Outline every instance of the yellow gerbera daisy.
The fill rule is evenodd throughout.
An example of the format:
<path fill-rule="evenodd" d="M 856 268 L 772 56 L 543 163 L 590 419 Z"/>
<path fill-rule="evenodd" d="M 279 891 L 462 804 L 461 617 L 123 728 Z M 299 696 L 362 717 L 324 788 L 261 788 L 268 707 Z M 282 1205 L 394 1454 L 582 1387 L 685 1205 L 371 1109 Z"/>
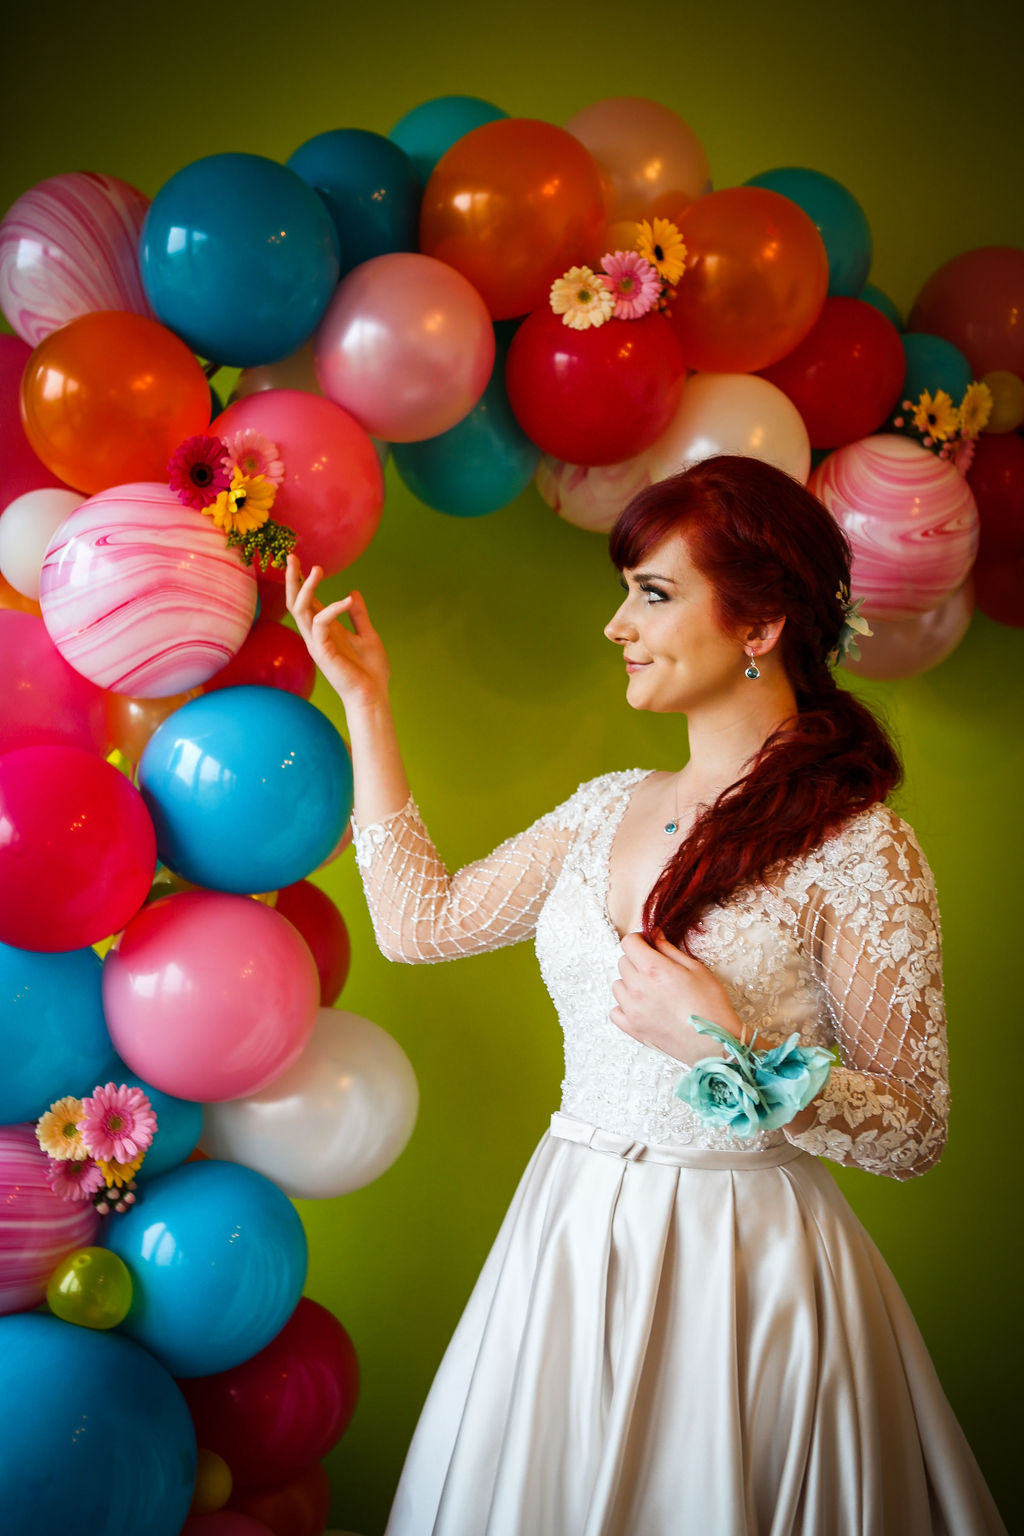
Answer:
<path fill-rule="evenodd" d="M 550 293 L 550 302 L 553 312 L 562 316 L 563 323 L 574 329 L 597 328 L 612 316 L 615 304 L 614 296 L 602 278 L 586 266 L 572 268 L 561 278 L 554 281 Z"/>
<path fill-rule="evenodd" d="M 81 1100 L 72 1096 L 66 1096 L 51 1105 L 50 1109 L 41 1116 L 37 1124 L 36 1133 L 39 1145 L 51 1157 L 60 1161 L 81 1161 L 90 1156 L 78 1129 L 77 1121 L 82 1118 L 83 1110 Z"/>
<path fill-rule="evenodd" d="M 248 477 L 236 471 L 228 489 L 219 493 L 215 501 L 200 510 L 213 519 L 216 526 L 227 532 L 249 533 L 266 523 L 275 498 L 276 488 L 262 475 Z"/>
<path fill-rule="evenodd" d="M 948 393 L 938 389 L 933 397 L 928 390 L 922 392 L 913 414 L 914 424 L 920 433 L 942 443 L 956 433 L 959 427 L 959 415 Z"/>
<path fill-rule="evenodd" d="M 144 1159 L 145 1153 L 141 1151 L 131 1162 L 108 1161 L 97 1159 L 97 1166 L 101 1171 L 106 1186 L 114 1186 L 119 1188 L 128 1184 L 138 1171 Z"/>
<path fill-rule="evenodd" d="M 646 220 L 639 221 L 636 248 L 640 255 L 652 263 L 663 281 L 669 285 L 676 284 L 683 274 L 687 250 L 679 229 L 670 221 L 656 216 L 651 223 Z"/>
<path fill-rule="evenodd" d="M 979 381 L 974 381 L 967 387 L 959 408 L 960 429 L 963 436 L 967 438 L 976 438 L 988 423 L 993 407 L 993 395 L 988 385 Z"/>

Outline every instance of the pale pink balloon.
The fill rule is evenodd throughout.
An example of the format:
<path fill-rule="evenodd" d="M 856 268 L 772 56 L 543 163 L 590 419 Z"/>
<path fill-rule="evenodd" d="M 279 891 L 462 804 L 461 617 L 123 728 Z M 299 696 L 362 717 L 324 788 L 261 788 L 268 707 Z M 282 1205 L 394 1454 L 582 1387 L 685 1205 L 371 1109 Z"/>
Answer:
<path fill-rule="evenodd" d="M 546 455 L 541 458 L 534 479 L 538 492 L 547 505 L 566 521 L 581 528 L 600 534 L 607 534 L 631 498 L 651 483 L 649 451 L 616 464 L 605 466 L 581 466 L 569 464 Z"/>
<path fill-rule="evenodd" d="M 46 179 L 18 198 L 0 223 L 0 306 L 14 331 L 33 347 L 55 330 L 83 314 L 104 310 L 130 311 L 145 316 L 153 315 L 141 282 L 138 260 L 139 239 L 150 200 L 130 185 L 114 177 L 92 172 L 69 172 Z"/>
<path fill-rule="evenodd" d="M 0 612 L 0 754 L 24 747 L 47 745 L 69 745 L 104 756 L 108 752 L 105 693 L 72 668 L 55 648 L 41 617 L 8 609 Z"/>
<path fill-rule="evenodd" d="M 182 503 L 167 485 L 143 482 L 109 488 L 88 499 L 65 520 L 47 551 L 40 577 L 40 602 L 47 629 L 58 650 L 74 668 L 102 688 L 137 698 L 167 697 L 196 687 L 222 668 L 240 648 L 251 626 L 257 597 L 254 575 L 209 518 Z"/>
<path fill-rule="evenodd" d="M 677 113 L 657 102 L 643 97 L 623 96 L 601 100 L 581 110 L 568 120 L 564 127 L 588 148 L 603 175 L 608 222 L 659 217 L 674 219 L 692 202 L 711 189 L 707 155 L 695 133 Z"/>
<path fill-rule="evenodd" d="M 847 658 L 844 663 L 848 670 L 862 677 L 879 680 L 907 679 L 933 669 L 948 657 L 962 641 L 970 625 L 975 606 L 973 582 L 970 576 L 965 583 L 936 607 L 910 618 L 898 620 L 869 619 L 872 636 L 858 639 L 860 658 L 857 662 Z"/>
<path fill-rule="evenodd" d="M 753 457 L 780 468 L 802 484 L 806 482 L 810 467 L 810 444 L 806 428 L 796 407 L 778 387 L 752 374 L 698 373 L 688 378 L 678 410 L 664 433 L 649 451 L 651 482 L 656 482 L 715 455 L 726 454 Z"/>
<path fill-rule="evenodd" d="M 51 1159 L 39 1147 L 32 1124 L 0 1126 L 0 1315 L 34 1308 L 44 1300 L 47 1280 L 62 1258 L 80 1248 L 92 1245 L 100 1219 L 90 1200 L 70 1201 L 52 1192 L 46 1176 Z"/>
<path fill-rule="evenodd" d="M 489 313 L 478 291 L 457 270 L 430 256 L 405 252 L 381 255 L 359 265 L 342 280 L 315 335 L 316 372 L 325 395 L 347 410 L 373 435 L 389 442 L 420 441 L 443 433 L 463 419 L 479 401 L 490 378 L 495 356 L 494 334 Z"/>
<path fill-rule="evenodd" d="M 895 434 L 878 434 L 838 448 L 816 468 L 808 485 L 843 527 L 853 551 L 852 584 L 854 598 L 863 598 L 865 616 L 885 620 L 906 620 L 936 607 L 964 583 L 977 552 L 980 525 L 972 491 L 955 467 L 911 440 Z"/>
<path fill-rule="evenodd" d="M 194 891 L 162 898 L 148 906 L 131 921 L 103 964 L 103 1007 L 110 1035 L 118 1054 L 144 1081 L 173 1096 L 209 1104 L 258 1092 L 291 1066 L 309 1041 L 319 1006 L 320 981 L 312 953 L 294 926 L 270 907 L 247 897 L 207 891 Z"/>
<path fill-rule="evenodd" d="M 13 500 L 0 514 L 0 574 L 18 592 L 38 602 L 40 569 L 48 545 L 63 522 L 86 499 L 81 493 L 60 487 L 47 487 L 27 492 Z"/>

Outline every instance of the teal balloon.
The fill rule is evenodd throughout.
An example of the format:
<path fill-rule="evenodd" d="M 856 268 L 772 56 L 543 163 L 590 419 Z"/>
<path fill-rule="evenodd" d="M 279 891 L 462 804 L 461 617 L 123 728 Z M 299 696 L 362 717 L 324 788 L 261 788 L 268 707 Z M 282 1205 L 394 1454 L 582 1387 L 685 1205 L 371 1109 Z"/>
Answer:
<path fill-rule="evenodd" d="M 804 210 L 819 229 L 826 249 L 829 265 L 828 295 L 833 296 L 859 296 L 863 288 L 872 262 L 872 238 L 869 224 L 860 204 L 838 180 L 824 173 L 807 168 L 785 167 L 763 172 L 749 179 L 746 185 L 763 187 L 786 196 Z"/>
<path fill-rule="evenodd" d="M 304 1229 L 295 1208 L 279 1188 L 261 1174 L 235 1163 L 208 1160 L 185 1164 L 148 1182 L 136 1206 L 108 1222 L 105 1245 L 125 1262 L 133 1278 L 133 1304 L 120 1329 L 149 1351 L 177 1378 L 203 1376 L 233 1368 L 266 1346 L 285 1325 L 298 1303 L 306 1277 L 308 1255 Z"/>
<path fill-rule="evenodd" d="M 925 333 L 908 332 L 901 337 L 907 366 L 901 399 L 907 398 L 915 403 L 925 389 L 933 396 L 937 390 L 944 390 L 957 405 L 975 375 L 967 359 L 953 344 L 938 336 Z"/>
<path fill-rule="evenodd" d="M 870 304 L 887 317 L 897 330 L 902 332 L 904 327 L 903 317 L 893 300 L 882 290 L 868 282 L 860 292 L 859 297 L 862 301 Z"/>
<path fill-rule="evenodd" d="M 157 1129 L 136 1178 L 142 1184 L 184 1163 L 197 1146 L 202 1132 L 203 1112 L 201 1103 L 183 1100 L 162 1092 L 130 1070 L 121 1060 L 117 1059 L 110 1078 L 117 1083 L 140 1088 L 147 1096 L 157 1117 Z"/>
<path fill-rule="evenodd" d="M 118 1061 L 103 1016 L 101 991 L 102 963 L 92 948 L 52 952 L 34 952 L 0 944 L 0 1125 L 34 1121 L 56 1100 L 69 1094 L 80 1098 L 110 1079 Z"/>
<path fill-rule="evenodd" d="M 341 275 L 375 256 L 400 251 L 417 251 L 421 186 L 409 157 L 397 143 L 371 131 L 353 128 L 326 131 L 305 142 L 289 158 L 286 165 L 319 193 L 330 215 L 339 241 Z"/>
<path fill-rule="evenodd" d="M 71 1529 L 83 1536 L 126 1536 L 133 1531 L 151 1536 L 178 1536 L 187 1518 L 196 1476 L 198 1450 L 191 1417 L 181 1391 L 166 1369 L 143 1348 L 116 1333 L 98 1332 L 38 1312 L 0 1317 L 0 1527 L 7 1536 L 32 1536 Z"/>
<path fill-rule="evenodd" d="M 488 122 L 508 117 L 508 112 L 482 99 L 464 95 L 452 95 L 432 99 L 415 107 L 395 124 L 388 137 L 407 154 L 421 183 L 425 186 L 438 161 L 451 146 L 470 131 Z"/>

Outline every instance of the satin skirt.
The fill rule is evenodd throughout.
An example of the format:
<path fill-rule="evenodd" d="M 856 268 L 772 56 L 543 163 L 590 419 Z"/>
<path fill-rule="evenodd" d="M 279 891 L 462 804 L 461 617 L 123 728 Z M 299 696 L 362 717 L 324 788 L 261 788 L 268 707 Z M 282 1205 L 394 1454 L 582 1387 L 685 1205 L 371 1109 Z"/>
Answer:
<path fill-rule="evenodd" d="M 396 1495 L 386 1536 L 944 1536 L 1006 1532 L 902 1294 L 881 1256 L 825 1168 L 791 1145 L 753 1153 L 647 1147 L 556 1113 L 525 1172 L 426 1401 Z"/>

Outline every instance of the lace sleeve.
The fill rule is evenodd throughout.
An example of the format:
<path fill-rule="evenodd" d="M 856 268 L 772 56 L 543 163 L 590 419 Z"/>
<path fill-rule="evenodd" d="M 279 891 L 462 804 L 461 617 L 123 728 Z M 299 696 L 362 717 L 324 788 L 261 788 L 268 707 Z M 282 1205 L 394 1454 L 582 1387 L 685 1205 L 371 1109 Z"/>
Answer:
<path fill-rule="evenodd" d="M 403 809 L 384 821 L 361 829 L 354 826 L 355 851 L 378 946 L 387 959 L 413 963 L 441 961 L 507 946 L 531 937 L 540 911 L 557 878 L 579 817 L 578 805 L 583 787 L 568 801 L 498 847 L 492 853 L 452 875 L 445 869 L 412 798 Z"/>
<path fill-rule="evenodd" d="M 939 917 L 930 868 L 909 827 L 881 808 L 859 819 L 856 832 L 844 833 L 821 849 L 822 864 L 808 911 L 808 942 L 843 1060 L 814 1104 L 815 1123 L 789 1138 L 806 1151 L 902 1180 L 924 1172 L 939 1159 L 945 1139 L 949 1103 Z"/>

